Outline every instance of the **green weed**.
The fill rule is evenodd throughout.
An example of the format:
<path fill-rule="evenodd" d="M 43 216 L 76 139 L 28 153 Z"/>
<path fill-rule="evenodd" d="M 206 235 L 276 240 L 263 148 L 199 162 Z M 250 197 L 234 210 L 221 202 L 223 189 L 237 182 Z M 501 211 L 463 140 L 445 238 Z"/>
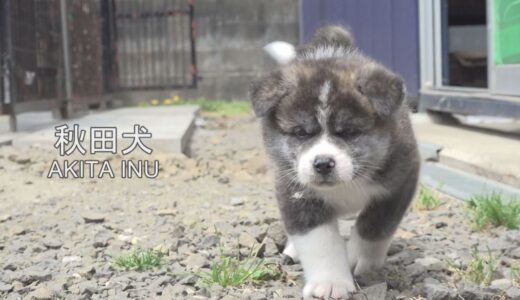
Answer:
<path fill-rule="evenodd" d="M 475 248 L 472 254 L 472 259 L 465 270 L 465 274 L 467 278 L 477 284 L 481 284 L 488 285 L 492 281 L 494 273 L 497 269 L 497 262 L 489 250 L 486 258 L 480 255 Z"/>
<path fill-rule="evenodd" d="M 500 194 L 496 193 L 490 193 L 492 194 L 474 196 L 468 203 L 473 224 L 477 230 L 483 230 L 492 227 L 504 226 L 509 229 L 518 229 L 520 224 L 520 202 L 515 199 L 511 199 L 510 201 L 506 202 Z"/>
<path fill-rule="evenodd" d="M 415 205 L 418 210 L 433 210 L 438 208 L 441 204 L 440 198 L 439 197 L 436 192 L 427 187 L 423 185 L 420 186 L 420 187 L 418 196 Z"/>
<path fill-rule="evenodd" d="M 115 258 L 114 262 L 113 262 L 116 267 L 123 270 L 129 270 L 142 271 L 152 269 L 161 266 L 163 263 L 164 253 L 155 250 L 149 249 L 138 249 L 133 251 L 129 252 Z"/>
<path fill-rule="evenodd" d="M 223 287 L 235 286 L 239 286 L 249 281 L 261 281 L 274 280 L 279 279 L 283 273 L 279 264 L 271 264 L 267 263 L 262 259 L 257 257 L 259 246 L 255 251 L 254 247 L 250 250 L 247 256 L 242 258 L 240 255 L 240 247 L 238 246 L 237 255 L 224 255 L 223 246 L 219 242 L 220 256 L 215 259 L 212 264 L 209 271 L 196 274 L 201 280 L 203 284 L 208 285 L 217 284 Z"/>

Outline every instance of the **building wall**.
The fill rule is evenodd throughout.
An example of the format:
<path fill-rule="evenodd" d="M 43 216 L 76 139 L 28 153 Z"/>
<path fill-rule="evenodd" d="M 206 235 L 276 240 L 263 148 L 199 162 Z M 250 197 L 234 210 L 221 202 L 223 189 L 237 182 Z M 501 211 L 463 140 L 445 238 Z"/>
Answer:
<path fill-rule="evenodd" d="M 295 44 L 299 43 L 299 5 L 297 0 L 197 0 L 195 10 L 197 25 L 197 54 L 199 75 L 203 78 L 199 82 L 198 94 L 211 98 L 234 99 L 246 99 L 249 83 L 254 76 L 271 70 L 274 64 L 270 58 L 266 56 L 262 48 L 268 43 L 275 40 L 283 40 Z"/>
<path fill-rule="evenodd" d="M 321 25 L 330 23 L 347 25 L 353 31 L 357 46 L 366 53 L 402 76 L 406 83 L 409 96 L 418 96 L 420 74 L 419 63 L 418 0 L 400 0 L 396 1 L 380 0 L 302 0 L 302 21 L 301 25 L 303 41 L 308 40 L 316 28 Z"/>

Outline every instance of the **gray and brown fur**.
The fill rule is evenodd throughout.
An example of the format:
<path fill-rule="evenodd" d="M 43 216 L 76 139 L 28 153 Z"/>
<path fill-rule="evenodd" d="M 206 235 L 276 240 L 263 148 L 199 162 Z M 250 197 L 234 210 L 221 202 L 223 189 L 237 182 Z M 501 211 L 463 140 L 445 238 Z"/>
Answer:
<path fill-rule="evenodd" d="M 320 198 L 312 189 L 295 180 L 294 176 L 296 160 L 301 152 L 315 142 L 324 131 L 331 133 L 333 142 L 346 151 L 352 159 L 355 176 L 352 181 L 368 180 L 385 188 L 386 193 L 372 197 L 359 214 L 355 225 L 362 239 L 377 241 L 392 236 L 399 224 L 415 192 L 420 162 L 415 139 L 410 123 L 405 97 L 405 88 L 402 79 L 384 67 L 364 55 L 354 47 L 352 35 L 341 27 L 333 26 L 319 29 L 311 42 L 298 50 L 296 60 L 253 82 L 251 89 L 252 102 L 255 113 L 261 120 L 265 147 L 275 166 L 276 196 L 286 230 L 290 234 L 302 234 L 339 216 L 340 212 L 334 206 Z M 326 128 L 322 128 L 318 119 L 320 106 L 319 93 L 324 81 L 329 81 L 331 86 L 327 108 Z M 307 138 L 300 138 L 295 135 L 295 129 L 309 133 Z M 350 197 L 346 193 L 345 202 Z"/>

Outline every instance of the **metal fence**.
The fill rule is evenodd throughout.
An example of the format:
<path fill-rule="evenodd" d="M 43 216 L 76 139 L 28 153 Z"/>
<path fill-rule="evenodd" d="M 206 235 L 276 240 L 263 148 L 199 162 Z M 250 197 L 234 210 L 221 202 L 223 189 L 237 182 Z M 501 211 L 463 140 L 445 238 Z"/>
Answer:
<path fill-rule="evenodd" d="M 107 94 L 121 90 L 184 87 L 196 87 L 197 79 L 195 51 L 195 35 L 194 6 L 192 0 L 1 0 L 0 5 L 0 64 L 1 78 L 0 85 L 1 113 L 15 115 L 22 112 L 36 110 L 60 110 L 65 113 L 77 106 L 96 106 L 103 102 Z"/>

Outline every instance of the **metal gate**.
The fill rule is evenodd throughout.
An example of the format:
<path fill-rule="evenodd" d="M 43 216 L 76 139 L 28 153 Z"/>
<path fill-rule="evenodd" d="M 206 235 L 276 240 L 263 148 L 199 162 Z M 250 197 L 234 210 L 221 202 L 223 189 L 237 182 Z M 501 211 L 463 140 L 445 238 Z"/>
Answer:
<path fill-rule="evenodd" d="M 60 37 L 60 9 L 58 0 L 37 1 L 27 0 L 9 1 L 2 1 L 0 9 L 1 18 L 2 90 L 2 113 L 14 113 L 30 110 L 50 109 L 57 105 L 57 100 L 63 97 L 61 93 L 63 75 L 60 71 L 62 65 Z"/>
<path fill-rule="evenodd" d="M 195 50 L 195 35 L 194 6 L 192 0 L 131 0 L 114 0 L 107 8 L 108 19 L 114 20 L 110 27 L 108 39 L 113 49 L 112 56 L 110 84 L 113 90 L 124 89 L 148 89 L 172 87 L 196 87 L 197 81 L 197 74 Z"/>
<path fill-rule="evenodd" d="M 197 87 L 197 74 L 195 50 L 195 36 L 194 3 L 190 0 L 0 0 L 0 114 L 10 114 L 14 120 L 17 113 L 39 110 L 58 110 L 65 116 L 78 107 L 98 107 L 108 99 L 105 95 L 119 90 L 163 88 Z"/>

